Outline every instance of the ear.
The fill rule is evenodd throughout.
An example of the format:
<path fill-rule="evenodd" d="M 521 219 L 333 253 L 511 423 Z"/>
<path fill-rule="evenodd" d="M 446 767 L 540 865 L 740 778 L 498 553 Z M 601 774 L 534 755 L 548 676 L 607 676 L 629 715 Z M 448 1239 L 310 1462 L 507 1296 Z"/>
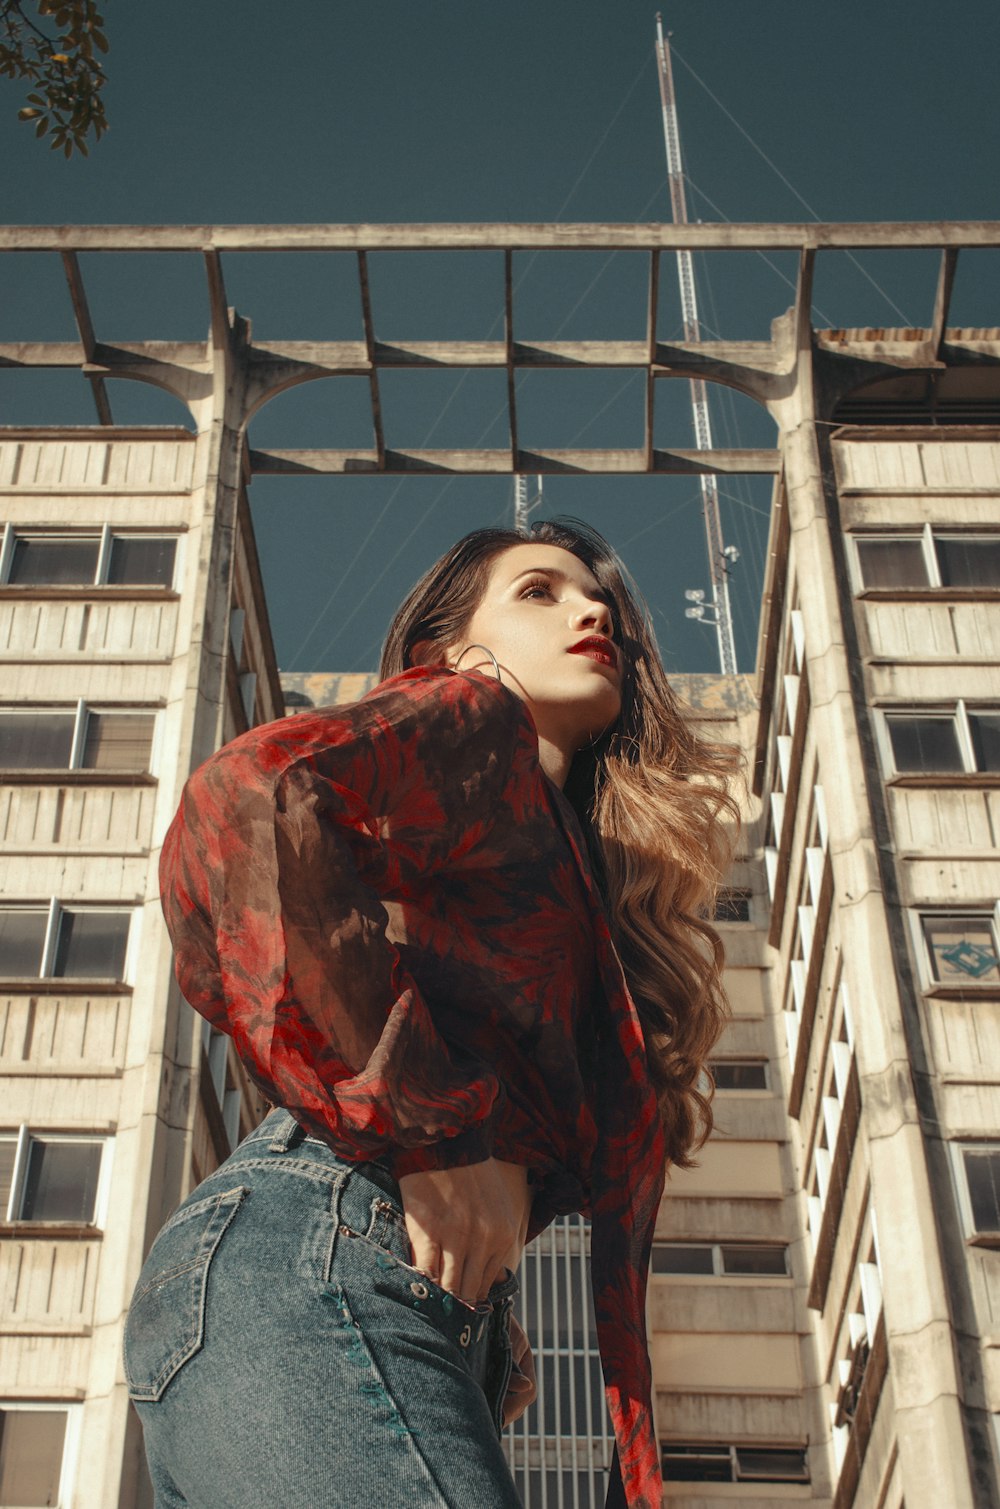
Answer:
<path fill-rule="evenodd" d="M 411 667 L 426 667 L 445 666 L 448 662 L 447 652 L 444 647 L 436 641 L 426 639 L 417 641 L 410 649 L 408 659 Z"/>

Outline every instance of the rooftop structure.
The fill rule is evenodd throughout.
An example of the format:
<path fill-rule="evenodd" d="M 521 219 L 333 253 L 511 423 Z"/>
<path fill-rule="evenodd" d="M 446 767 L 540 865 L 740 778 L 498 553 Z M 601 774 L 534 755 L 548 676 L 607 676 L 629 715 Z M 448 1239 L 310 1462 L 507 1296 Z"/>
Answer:
<path fill-rule="evenodd" d="M 78 341 L 0 345 L 0 367 L 79 369 L 94 388 L 94 426 L 0 428 L 0 765 L 0 1169 L 3 1178 L 0 1504 L 57 1503 L 64 1509 L 132 1509 L 148 1501 L 119 1352 L 122 1318 L 143 1254 L 161 1220 L 260 1112 L 238 1061 L 177 996 L 156 899 L 158 849 L 187 773 L 225 739 L 284 710 L 246 499 L 254 475 L 497 473 L 653 474 L 756 471 L 774 476 L 767 572 L 754 677 L 678 677 L 693 716 L 745 750 L 751 775 L 743 840 L 720 915 L 734 1017 L 717 1049 L 717 1130 L 695 1169 L 671 1177 L 654 1248 L 650 1309 L 657 1417 L 670 1504 L 761 1509 L 789 1500 L 843 1509 L 968 1509 L 997 1500 L 1000 1405 L 1000 919 L 1000 329 L 949 328 L 949 298 L 962 252 L 1000 246 L 1000 223 L 963 225 L 84 227 L 0 229 L 0 251 L 61 257 L 77 317 Z M 571 1221 L 554 1227 L 526 1264 L 527 1305 L 539 1335 L 544 1404 L 510 1435 L 511 1458 L 527 1509 L 591 1509 L 601 1498 L 608 1432 L 593 1407 L 595 1362 L 581 1298 L 587 1228 Z M 797 252 L 796 304 L 763 341 L 660 342 L 655 319 L 662 253 L 676 249 Z M 560 255 L 623 247 L 648 255 L 650 315 L 646 341 L 533 342 L 515 310 L 512 257 L 539 246 Z M 379 340 L 366 258 L 381 249 L 491 254 L 508 311 L 503 341 Z M 356 255 L 364 341 L 258 341 L 225 297 L 226 256 L 337 250 Z M 181 251 L 204 266 L 212 320 L 206 341 L 107 343 L 94 328 L 81 273 L 83 253 Z M 527 450 L 519 444 L 514 374 L 530 368 L 632 368 L 644 373 L 644 446 L 635 449 Z M 509 445 L 498 449 L 402 450 L 383 422 L 379 378 L 390 367 L 496 368 L 507 375 Z M 828 251 L 871 248 L 941 253 L 936 295 L 921 329 L 814 329 L 810 317 L 812 277 Z M 347 375 L 368 382 L 372 440 L 362 449 L 250 449 L 246 425 L 267 400 L 299 382 Z M 769 410 L 778 434 L 771 449 L 695 451 L 652 444 L 660 382 L 694 376 L 740 389 Z M 156 383 L 189 407 L 193 428 L 116 426 L 113 379 Z M 365 679 L 315 674 L 290 688 L 315 703 L 360 695 Z"/>

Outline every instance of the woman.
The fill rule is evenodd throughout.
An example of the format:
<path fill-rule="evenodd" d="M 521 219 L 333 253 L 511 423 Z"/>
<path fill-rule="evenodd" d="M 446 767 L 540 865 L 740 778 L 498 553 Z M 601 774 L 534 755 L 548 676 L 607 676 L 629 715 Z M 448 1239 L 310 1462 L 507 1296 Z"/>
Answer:
<path fill-rule="evenodd" d="M 700 741 L 680 716 L 646 623 L 607 544 L 585 527 L 546 522 L 529 533 L 481 529 L 457 544 L 419 583 L 397 614 L 384 647 L 381 684 L 357 705 L 302 714 L 234 739 L 193 775 L 163 848 L 162 898 L 185 997 L 233 1042 L 275 1111 L 181 1207 L 157 1238 L 140 1278 L 126 1330 L 126 1371 L 143 1423 L 158 1509 L 297 1509 L 405 1502 L 417 1509 L 513 1509 L 519 1501 L 498 1440 L 533 1395 L 531 1353 L 509 1318 L 522 1245 L 560 1213 L 590 1212 L 596 1321 L 618 1454 L 608 1501 L 659 1509 L 660 1487 L 644 1320 L 645 1275 L 667 1160 L 686 1165 L 711 1126 L 703 1064 L 724 1020 L 719 941 L 706 920 L 726 854 L 723 820 L 735 811 L 721 784 L 734 756 Z"/>

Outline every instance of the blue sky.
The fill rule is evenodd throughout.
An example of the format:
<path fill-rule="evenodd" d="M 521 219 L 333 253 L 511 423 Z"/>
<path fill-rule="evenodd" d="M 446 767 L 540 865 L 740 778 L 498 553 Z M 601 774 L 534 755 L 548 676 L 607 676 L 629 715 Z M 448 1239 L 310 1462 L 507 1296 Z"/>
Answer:
<path fill-rule="evenodd" d="M 11 223 L 599 220 L 669 220 L 653 43 L 656 6 L 631 0 L 508 0 L 501 6 L 473 0 L 313 0 L 283 8 L 257 0 L 187 0 L 131 6 L 107 0 L 110 132 L 87 160 L 63 161 L 16 122 L 17 95 L 0 86 L 3 219 Z M 995 84 L 1000 48 L 1000 6 L 977 0 L 946 8 L 926 1 L 679 0 L 663 9 L 673 40 L 691 219 L 996 219 L 1000 125 Z M 286 669 L 371 669 L 387 617 L 414 577 L 461 532 L 511 515 L 511 484 L 504 479 L 255 479 L 251 494 L 279 658 Z M 620 548 L 650 602 L 668 666 L 681 672 L 716 668 L 711 632 L 683 618 L 684 588 L 706 585 L 698 487 L 688 479 L 558 478 L 547 483 L 542 512 L 570 512 L 594 522 Z M 572 263 L 518 256 L 515 328 L 519 339 L 637 336 L 643 326 L 644 274 L 637 258 L 580 256 Z M 497 258 L 374 257 L 375 330 L 380 339 L 488 336 L 503 307 Z M 227 293 L 261 338 L 355 335 L 358 303 L 345 258 L 228 257 Z M 99 339 L 200 338 L 208 321 L 198 259 L 93 257 L 83 264 Z M 637 445 L 643 404 L 638 376 L 526 373 L 519 391 L 524 445 Z M 383 390 L 390 445 L 502 444 L 502 383 L 497 374 L 392 373 Z M 885 325 L 928 320 L 936 258 L 863 258 L 864 273 L 841 257 L 821 258 L 816 293 L 818 323 Z M 761 336 L 790 301 L 788 260 L 713 255 L 697 265 L 703 323 L 726 337 Z M 341 378 L 296 389 L 264 408 L 250 430 L 260 446 L 368 444 L 358 386 Z M 0 339 L 71 339 L 71 315 L 56 259 L 0 258 Z M 741 668 L 752 668 L 769 491 L 766 482 L 723 479 L 725 536 L 743 552 L 732 582 Z M 88 422 L 92 414 L 79 376 L 6 374 L 0 386 L 0 422 Z M 998 325 L 997 255 L 984 253 L 961 260 L 952 323 Z M 712 423 L 722 443 L 770 444 L 769 421 L 746 400 L 715 392 Z M 133 384 L 111 385 L 115 417 L 169 423 L 183 417 L 173 401 Z M 684 385 L 665 384 L 657 442 L 690 445 Z M 679 320 L 668 264 L 659 327 L 667 339 Z"/>

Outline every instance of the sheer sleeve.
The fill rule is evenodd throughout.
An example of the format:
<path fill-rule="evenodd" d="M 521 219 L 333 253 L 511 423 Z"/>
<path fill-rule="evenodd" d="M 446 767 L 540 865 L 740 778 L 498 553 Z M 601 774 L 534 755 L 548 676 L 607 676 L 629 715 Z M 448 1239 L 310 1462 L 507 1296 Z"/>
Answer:
<path fill-rule="evenodd" d="M 488 1158 L 503 1090 L 488 1064 L 447 1045 L 435 1027 L 430 1007 L 387 935 L 386 898 L 405 901 L 408 887 L 437 868 L 466 862 L 491 829 L 526 716 L 520 699 L 483 675 L 417 670 L 385 683 L 355 706 L 299 715 L 252 731 L 221 749 L 192 776 L 164 844 L 160 875 L 164 911 L 175 949 L 178 979 L 186 999 L 216 1027 L 230 1034 L 253 1078 L 270 1100 L 289 1109 L 306 1128 L 353 1161 L 383 1157 L 398 1174 Z"/>

